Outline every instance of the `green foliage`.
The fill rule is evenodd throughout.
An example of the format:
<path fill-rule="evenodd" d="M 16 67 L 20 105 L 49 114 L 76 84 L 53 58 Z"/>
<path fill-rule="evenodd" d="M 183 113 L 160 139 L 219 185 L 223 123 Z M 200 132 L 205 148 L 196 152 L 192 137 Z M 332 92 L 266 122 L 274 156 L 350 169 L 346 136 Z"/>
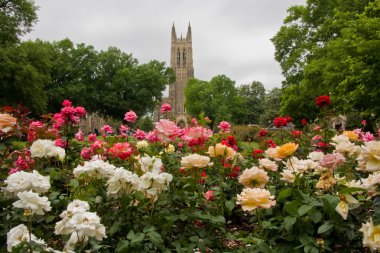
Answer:
<path fill-rule="evenodd" d="M 213 77 L 210 82 L 202 81 L 195 79 L 191 79 L 189 80 L 185 89 L 185 106 L 188 113 L 194 116 L 197 116 L 203 113 L 211 119 L 214 125 L 222 121 L 238 122 L 244 114 L 244 99 L 238 95 L 238 91 L 235 86 L 235 82 L 223 75 L 218 75 L 220 76 Z"/>
<path fill-rule="evenodd" d="M 264 103 L 265 97 L 266 97 L 264 85 L 261 82 L 255 81 L 250 84 L 242 85 L 238 87 L 238 92 L 239 96 L 243 98 L 245 103 L 243 108 L 245 116 L 237 123 L 241 124 L 258 124 L 259 122 L 260 115 L 262 115 L 266 109 Z"/>
<path fill-rule="evenodd" d="M 313 98 L 319 95 L 330 94 L 338 111 L 344 113 L 353 111 L 360 112 L 365 118 L 373 114 L 379 115 L 380 109 L 377 102 L 380 90 L 376 88 L 379 82 L 379 60 L 380 42 L 379 35 L 380 19 L 378 12 L 380 1 L 356 1 L 346 0 L 325 2 L 316 0 L 311 0 L 304 6 L 293 6 L 288 10 L 289 14 L 280 30 L 272 40 L 276 48 L 276 60 L 280 62 L 284 75 L 286 79 L 283 84 L 284 90 L 281 103 L 281 110 L 283 114 L 288 114 L 297 119 L 311 115 L 312 119 L 316 113 L 316 109 Z"/>
<path fill-rule="evenodd" d="M 29 41 L 15 45 L 11 45 L 5 48 L 0 48 L 0 101 L 0 105 L 11 105 L 15 106 L 20 103 L 26 106 L 37 115 L 47 112 L 48 98 L 45 92 L 45 87 L 50 81 L 50 74 L 49 70 L 51 65 L 51 59 L 45 44 L 40 41 L 33 42 Z"/>
<path fill-rule="evenodd" d="M 32 26 L 37 20 L 37 13 L 36 15 L 37 8 L 33 1 L 27 0 L 0 0 L 0 45 L 4 45 L 13 44 L 19 42 L 20 37 L 27 33 L 31 30 Z"/>

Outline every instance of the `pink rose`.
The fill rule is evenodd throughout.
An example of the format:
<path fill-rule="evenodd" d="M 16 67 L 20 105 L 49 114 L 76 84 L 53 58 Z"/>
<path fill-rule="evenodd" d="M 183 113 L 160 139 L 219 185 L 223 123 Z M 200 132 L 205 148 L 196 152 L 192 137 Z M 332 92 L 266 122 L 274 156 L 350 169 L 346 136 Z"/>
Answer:
<path fill-rule="evenodd" d="M 92 152 L 91 148 L 83 148 L 81 152 L 81 155 L 83 159 L 88 160 L 91 158 Z"/>
<path fill-rule="evenodd" d="M 203 193 L 204 198 L 209 201 L 212 201 L 215 197 L 214 195 L 213 197 L 213 192 L 212 190 L 209 190 L 205 193 Z"/>
<path fill-rule="evenodd" d="M 168 103 L 164 103 L 163 105 L 162 103 L 161 109 L 161 113 L 170 112 L 171 111 L 171 107 Z"/>
<path fill-rule="evenodd" d="M 143 131 L 139 129 L 137 129 L 133 135 L 136 139 L 140 140 L 145 139 L 146 135 L 147 134 Z"/>
<path fill-rule="evenodd" d="M 89 142 L 93 142 L 97 141 L 97 139 L 96 134 L 89 134 L 88 137 Z"/>
<path fill-rule="evenodd" d="M 178 135 L 178 133 L 180 129 L 175 123 L 169 120 L 163 119 L 162 118 L 159 122 L 155 123 L 155 129 L 154 131 L 159 140 L 166 144 L 175 139 Z"/>
<path fill-rule="evenodd" d="M 111 134 L 113 132 L 112 127 L 108 125 L 104 125 L 101 129 L 102 130 L 107 134 Z"/>
<path fill-rule="evenodd" d="M 84 135 L 82 131 L 80 130 L 75 134 L 75 138 L 79 141 L 83 141 L 84 139 Z"/>
<path fill-rule="evenodd" d="M 340 153 L 336 152 L 338 153 L 327 154 L 322 157 L 319 162 L 321 166 L 326 168 L 333 169 L 343 164 L 346 160 L 344 156 Z"/>
<path fill-rule="evenodd" d="M 67 107 L 72 105 L 72 104 L 69 100 L 65 100 L 62 102 L 62 106 Z"/>
<path fill-rule="evenodd" d="M 131 110 L 125 114 L 124 120 L 128 122 L 134 123 L 136 121 L 137 117 L 136 113 L 133 111 Z"/>
<path fill-rule="evenodd" d="M 219 133 L 230 133 L 230 127 L 231 127 L 230 123 L 227 122 L 227 121 L 223 121 L 218 125 L 219 131 L 220 129 Z"/>

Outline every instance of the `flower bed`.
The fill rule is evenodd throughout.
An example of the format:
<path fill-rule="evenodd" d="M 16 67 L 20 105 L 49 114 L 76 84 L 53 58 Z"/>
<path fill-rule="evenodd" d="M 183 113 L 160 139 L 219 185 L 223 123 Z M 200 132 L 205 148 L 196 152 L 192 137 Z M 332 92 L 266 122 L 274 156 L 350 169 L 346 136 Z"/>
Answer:
<path fill-rule="evenodd" d="M 317 99 L 317 105 L 321 107 L 321 116 L 312 124 L 303 120 L 303 129 L 289 132 L 282 129 L 291 121 L 291 117 L 279 117 L 273 121 L 280 131 L 269 132 L 262 130 L 252 137 L 259 148 L 249 150 L 250 146 L 239 144 L 230 132 L 231 124 L 222 121 L 216 134 L 194 119 L 190 128 L 182 129 L 169 120 L 163 119 L 156 123 L 154 131 L 146 133 L 133 127 L 137 116 L 133 111 L 126 112 L 125 121 L 117 134 L 110 126 L 103 126 L 103 136 L 85 135 L 77 129 L 79 121 L 86 113 L 84 108 L 74 106 L 66 100 L 60 113 L 43 117 L 41 121 L 31 121 L 20 111 L 6 106 L 0 116 L 0 160 L 2 184 L 0 220 L 2 245 L 10 252 L 83 252 L 88 249 L 97 252 L 362 252 L 380 250 L 380 199 L 377 186 L 380 181 L 380 142 L 370 133 L 365 133 L 360 129 L 338 133 L 327 127 L 330 100 L 324 97 Z M 166 105 L 164 111 L 171 111 Z M 21 142 L 25 137 L 28 143 Z"/>

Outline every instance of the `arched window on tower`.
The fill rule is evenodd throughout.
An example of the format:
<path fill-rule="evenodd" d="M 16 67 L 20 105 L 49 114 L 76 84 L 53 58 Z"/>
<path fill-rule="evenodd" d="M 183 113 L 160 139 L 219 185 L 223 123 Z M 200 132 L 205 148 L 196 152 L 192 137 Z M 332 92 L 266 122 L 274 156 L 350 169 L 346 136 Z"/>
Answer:
<path fill-rule="evenodd" d="M 183 66 L 187 65 L 186 64 L 186 49 L 183 49 Z"/>
<path fill-rule="evenodd" d="M 180 66 L 180 58 L 181 52 L 180 54 L 180 50 L 178 47 L 177 54 L 177 66 Z"/>

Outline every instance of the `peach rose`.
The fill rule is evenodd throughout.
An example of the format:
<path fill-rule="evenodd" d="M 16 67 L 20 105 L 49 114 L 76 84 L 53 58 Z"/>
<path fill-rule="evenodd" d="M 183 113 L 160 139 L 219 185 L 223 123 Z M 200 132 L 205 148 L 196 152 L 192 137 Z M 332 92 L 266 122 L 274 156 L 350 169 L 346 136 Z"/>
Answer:
<path fill-rule="evenodd" d="M 0 131 L 7 133 L 11 131 L 15 128 L 17 119 L 13 117 L 9 114 L 5 113 L 5 114 L 0 113 Z"/>
<path fill-rule="evenodd" d="M 276 204 L 276 201 L 274 200 L 274 196 L 270 195 L 270 193 L 268 190 L 257 188 L 245 188 L 241 193 L 240 195 L 237 195 L 237 200 L 236 204 L 241 206 L 244 211 L 250 211 L 259 208 L 263 208 L 267 209 Z"/>
<path fill-rule="evenodd" d="M 192 154 L 184 157 L 182 157 L 181 162 L 182 167 L 189 169 L 192 168 L 203 168 L 207 166 L 211 166 L 213 164 L 211 163 L 210 162 L 210 158 L 206 156 L 204 156 L 197 154 Z"/>
<path fill-rule="evenodd" d="M 242 174 L 239 178 L 239 183 L 247 187 L 256 187 L 263 188 L 269 180 L 269 178 L 267 172 L 255 166 L 250 169 L 248 169 L 244 170 Z"/>

